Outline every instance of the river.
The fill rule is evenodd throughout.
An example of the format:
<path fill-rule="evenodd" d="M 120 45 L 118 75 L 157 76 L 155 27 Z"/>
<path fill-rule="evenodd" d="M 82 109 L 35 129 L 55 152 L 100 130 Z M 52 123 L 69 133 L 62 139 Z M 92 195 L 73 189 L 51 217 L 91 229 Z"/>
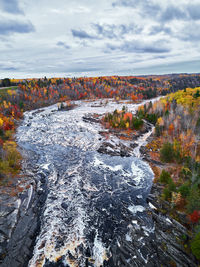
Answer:
<path fill-rule="evenodd" d="M 135 149 L 133 155 L 129 157 L 111 156 L 98 153 L 97 150 L 104 138 L 98 132 L 102 130 L 102 125 L 83 121 L 83 116 L 89 113 L 103 114 L 116 109 L 121 109 L 124 103 L 119 104 L 111 100 L 106 104 L 104 99 L 93 102 L 78 101 L 75 109 L 67 111 L 58 111 L 56 104 L 38 111 L 25 112 L 23 121 L 17 132 L 16 136 L 19 146 L 27 152 L 36 153 L 38 157 L 37 168 L 46 181 L 47 195 L 42 212 L 40 232 L 37 237 L 32 257 L 29 263 L 29 267 L 42 266 L 145 266 L 148 262 L 152 264 L 147 266 L 156 266 L 156 251 L 151 244 L 154 238 L 154 226 L 151 218 L 146 209 L 146 199 L 152 185 L 153 173 L 148 164 L 140 158 L 139 148 Z M 136 112 L 138 104 L 126 104 L 129 110 Z M 139 139 L 137 143 L 142 146 L 150 132 Z M 118 142 L 117 138 L 111 136 L 110 142 Z"/>

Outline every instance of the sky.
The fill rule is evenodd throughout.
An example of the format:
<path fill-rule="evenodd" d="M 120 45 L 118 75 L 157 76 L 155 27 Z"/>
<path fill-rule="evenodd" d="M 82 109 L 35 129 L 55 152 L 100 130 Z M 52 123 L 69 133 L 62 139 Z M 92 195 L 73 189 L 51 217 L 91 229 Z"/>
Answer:
<path fill-rule="evenodd" d="M 195 73 L 200 72 L 200 0 L 126 0 L 0 0 L 0 78 L 56 77 L 100 76 L 109 75 L 132 75 L 178 73 Z"/>

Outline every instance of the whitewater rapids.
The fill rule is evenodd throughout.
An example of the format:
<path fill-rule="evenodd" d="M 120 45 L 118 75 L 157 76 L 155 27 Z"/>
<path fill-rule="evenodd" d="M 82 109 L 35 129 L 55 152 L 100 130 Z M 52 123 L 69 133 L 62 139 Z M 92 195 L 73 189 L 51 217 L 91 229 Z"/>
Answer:
<path fill-rule="evenodd" d="M 100 154 L 96 151 L 104 138 L 98 132 L 103 130 L 101 125 L 83 121 L 82 117 L 89 113 L 103 114 L 116 109 L 121 109 L 124 103 L 119 104 L 111 100 L 106 104 L 105 100 L 99 100 L 94 102 L 77 101 L 75 109 L 67 111 L 57 111 L 57 104 L 35 111 L 25 112 L 23 123 L 18 129 L 16 138 L 20 147 L 27 151 L 35 152 L 38 156 L 38 171 L 46 181 L 47 195 L 41 218 L 41 225 L 34 249 L 32 258 L 29 263 L 29 267 L 44 266 L 144 266 L 152 256 L 150 252 L 149 243 L 153 236 L 154 227 L 150 217 L 146 211 L 146 198 L 151 188 L 153 177 L 153 172 L 147 163 L 140 159 L 139 148 L 135 149 L 133 156 L 129 157 L 112 156 Z M 139 146 L 145 143 L 149 133 L 137 140 Z M 126 104 L 129 110 L 136 112 L 138 104 Z M 113 138 L 112 142 L 119 142 Z"/>

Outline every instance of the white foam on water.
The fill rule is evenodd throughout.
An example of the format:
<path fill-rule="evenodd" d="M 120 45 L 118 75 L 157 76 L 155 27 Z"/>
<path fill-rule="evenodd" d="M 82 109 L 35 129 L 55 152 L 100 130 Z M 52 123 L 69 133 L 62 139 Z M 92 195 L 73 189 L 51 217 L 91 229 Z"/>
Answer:
<path fill-rule="evenodd" d="M 115 167 L 105 164 L 103 161 L 99 160 L 96 156 L 94 159 L 94 166 L 99 166 L 105 169 L 107 168 L 108 169 L 112 171 L 123 171 L 123 167 L 122 165 L 118 165 L 114 166 Z"/>
<path fill-rule="evenodd" d="M 100 237 L 98 237 L 98 231 L 96 231 L 96 234 L 93 245 L 93 257 L 95 262 L 95 266 L 98 267 L 103 266 L 103 261 L 107 259 L 106 252 L 106 248 L 105 248 L 103 243 L 102 242 Z"/>
<path fill-rule="evenodd" d="M 126 241 L 131 242 L 132 242 L 132 237 L 127 233 L 125 237 L 126 239 Z"/>
<path fill-rule="evenodd" d="M 137 251 L 139 252 L 141 257 L 145 263 L 146 265 L 148 262 L 148 256 L 146 260 L 143 255 L 144 254 L 142 254 L 140 249 Z"/>
<path fill-rule="evenodd" d="M 153 227 L 142 226 L 142 230 L 143 229 L 146 236 L 149 236 L 149 234 L 154 232 L 155 228 Z"/>
<path fill-rule="evenodd" d="M 46 164 L 41 165 L 42 168 L 48 170 L 49 170 L 49 167 L 50 163 L 46 163 Z"/>
<path fill-rule="evenodd" d="M 145 174 L 143 170 L 139 167 L 138 167 L 134 161 L 133 161 L 131 165 L 132 172 L 134 175 L 134 180 L 136 183 L 136 185 L 138 185 L 142 182 L 141 181 L 145 179 Z"/>
<path fill-rule="evenodd" d="M 138 212 L 142 212 L 146 209 L 142 206 L 140 205 L 132 205 L 128 207 L 128 210 L 132 213 L 134 214 Z"/>

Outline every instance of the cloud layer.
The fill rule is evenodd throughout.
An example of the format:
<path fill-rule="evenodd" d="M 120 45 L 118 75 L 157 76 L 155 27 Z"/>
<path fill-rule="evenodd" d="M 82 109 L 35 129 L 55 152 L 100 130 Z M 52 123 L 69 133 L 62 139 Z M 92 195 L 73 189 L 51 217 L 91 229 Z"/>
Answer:
<path fill-rule="evenodd" d="M 17 14 L 24 14 L 24 13 L 20 7 L 19 5 L 19 1 L 17 0 L 1 0 L 0 2 L 0 6 L 3 10 L 4 11 L 8 13 Z"/>
<path fill-rule="evenodd" d="M 60 0 L 59 3 L 53 0 L 0 0 L 0 47 L 1 55 L 0 74 L 1 78 L 6 76 L 10 77 L 71 76 L 78 76 L 121 75 L 129 75 L 174 72 L 199 72 L 200 52 L 199 42 L 200 38 L 200 2 L 196 0 L 192 1 L 186 0 L 165 0 L 161 1 L 157 0 L 103 0 L 99 2 L 88 0 L 78 0 L 70 1 Z"/>
<path fill-rule="evenodd" d="M 34 27 L 31 22 L 26 22 L 14 20 L 6 20 L 0 19 L 0 35 L 10 35 L 16 33 L 29 33 L 35 31 Z"/>

